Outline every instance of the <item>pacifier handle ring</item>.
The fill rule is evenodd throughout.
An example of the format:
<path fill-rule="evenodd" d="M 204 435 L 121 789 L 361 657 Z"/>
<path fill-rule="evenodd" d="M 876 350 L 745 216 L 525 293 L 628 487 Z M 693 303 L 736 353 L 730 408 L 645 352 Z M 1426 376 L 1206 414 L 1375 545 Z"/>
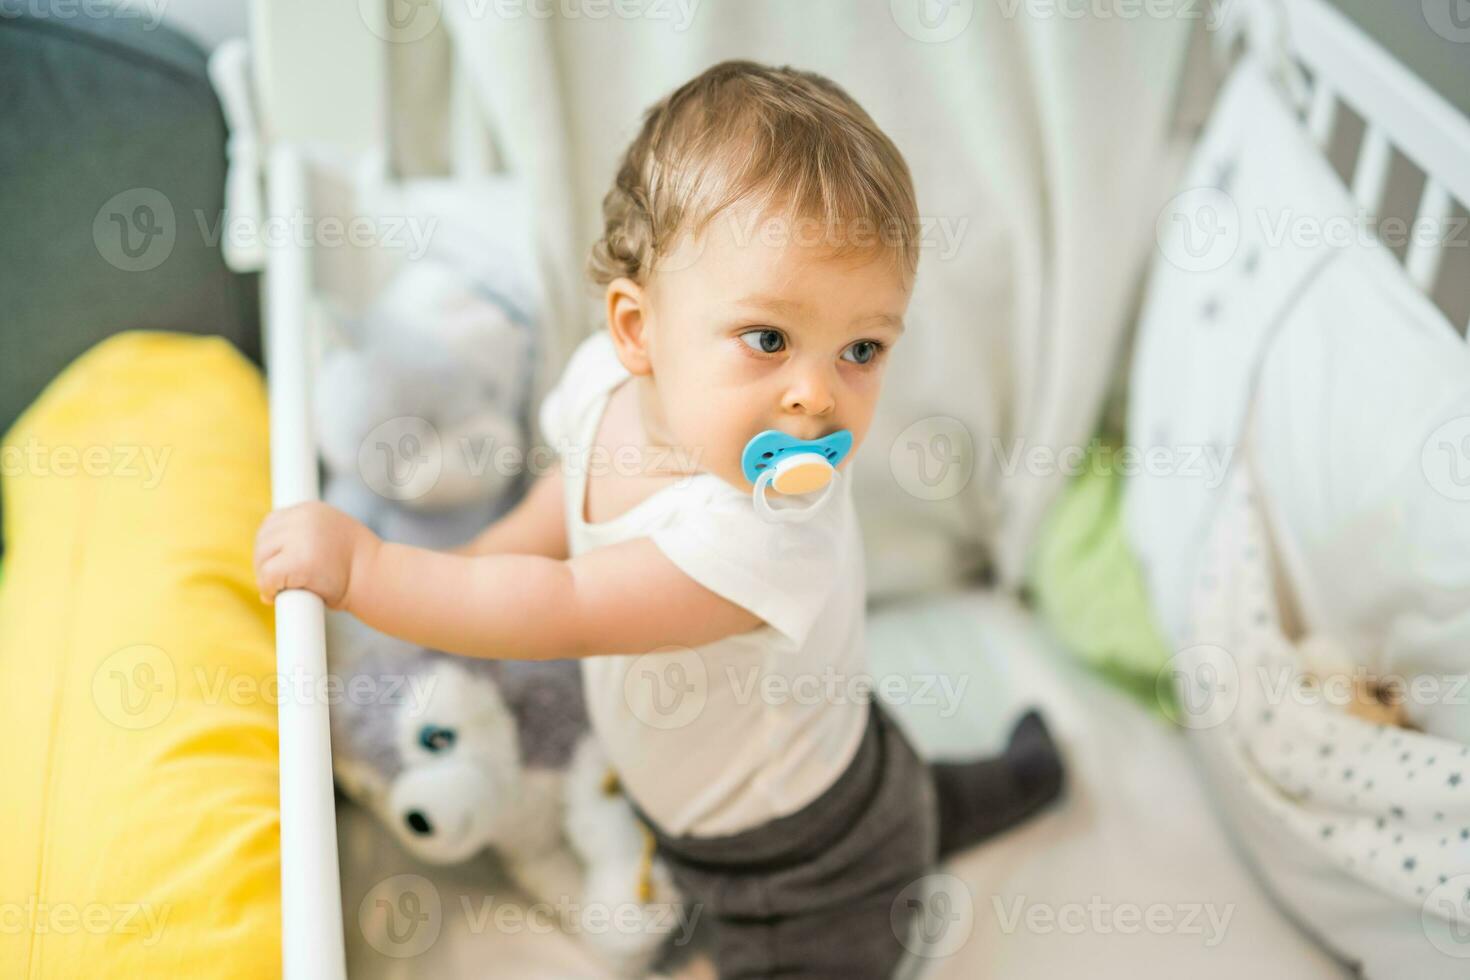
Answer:
<path fill-rule="evenodd" d="M 807 519 L 807 513 L 823 506 L 834 490 L 841 473 L 834 468 L 831 478 L 819 498 L 813 503 L 805 507 L 779 510 L 772 508 L 766 498 L 765 489 L 776 475 L 773 469 L 764 470 L 757 479 L 754 489 L 754 500 L 757 511 L 764 520 L 776 523 L 797 523 Z"/>

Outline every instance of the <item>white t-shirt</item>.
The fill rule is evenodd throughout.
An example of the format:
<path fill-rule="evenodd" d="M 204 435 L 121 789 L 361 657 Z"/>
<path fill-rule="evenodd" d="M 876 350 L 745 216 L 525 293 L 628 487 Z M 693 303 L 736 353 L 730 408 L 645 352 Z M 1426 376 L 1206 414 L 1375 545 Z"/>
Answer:
<path fill-rule="evenodd" d="M 864 571 L 861 539 L 846 469 L 822 512 L 801 524 L 769 524 L 756 513 L 749 494 L 704 471 L 663 488 L 612 520 L 590 524 L 583 519 L 588 467 L 618 467 L 618 456 L 591 452 L 609 394 L 630 375 L 616 357 L 610 336 L 604 329 L 581 343 L 539 411 L 543 435 L 562 458 L 570 554 L 648 536 L 676 566 L 698 583 L 759 616 L 766 625 L 692 650 L 585 657 L 582 666 L 590 719 L 624 785 L 649 816 L 671 834 L 726 835 L 798 810 L 832 784 L 855 752 L 867 720 Z"/>

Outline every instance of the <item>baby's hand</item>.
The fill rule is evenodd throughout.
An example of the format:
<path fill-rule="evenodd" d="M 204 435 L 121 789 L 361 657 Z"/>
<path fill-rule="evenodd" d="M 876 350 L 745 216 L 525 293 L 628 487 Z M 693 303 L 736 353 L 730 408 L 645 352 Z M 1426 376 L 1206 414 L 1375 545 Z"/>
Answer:
<path fill-rule="evenodd" d="M 320 502 L 307 502 L 275 511 L 268 516 L 257 533 L 254 561 L 259 590 L 263 601 L 272 604 L 277 593 L 286 589 L 306 589 L 320 596 L 328 607 L 335 609 L 346 606 L 355 567 L 361 569 L 381 541 L 367 528 L 339 510 Z"/>

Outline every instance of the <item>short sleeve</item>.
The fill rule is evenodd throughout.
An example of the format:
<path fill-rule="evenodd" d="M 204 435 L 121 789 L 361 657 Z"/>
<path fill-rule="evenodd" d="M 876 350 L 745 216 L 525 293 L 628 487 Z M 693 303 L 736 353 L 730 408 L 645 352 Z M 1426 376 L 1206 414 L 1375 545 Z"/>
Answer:
<path fill-rule="evenodd" d="M 577 429 L 581 415 L 596 398 L 628 375 L 618 360 L 607 330 L 601 330 L 585 339 L 572 354 L 555 385 L 543 398 L 536 417 L 546 443 L 560 452 L 578 435 Z"/>
<path fill-rule="evenodd" d="M 753 613 L 783 635 L 796 649 L 804 646 L 812 628 L 835 591 L 839 576 L 849 574 L 850 550 L 845 520 L 850 514 L 850 501 L 841 493 L 812 520 L 799 524 L 771 524 L 757 514 L 748 496 L 723 485 L 724 491 L 682 512 L 674 522 L 651 533 L 651 540 L 681 571 L 706 588 Z"/>

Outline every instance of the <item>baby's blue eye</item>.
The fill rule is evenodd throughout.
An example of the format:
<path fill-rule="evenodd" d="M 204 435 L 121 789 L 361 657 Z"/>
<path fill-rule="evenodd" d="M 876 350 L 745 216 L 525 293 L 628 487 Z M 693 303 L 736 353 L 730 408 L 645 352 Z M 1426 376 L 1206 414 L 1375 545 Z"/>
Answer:
<path fill-rule="evenodd" d="M 419 742 L 428 751 L 436 753 L 449 749 L 454 745 L 456 738 L 455 730 L 431 725 L 426 725 L 421 728 L 419 735 Z"/>
<path fill-rule="evenodd" d="M 739 336 L 744 343 L 753 349 L 763 353 L 775 353 L 784 348 L 784 338 L 779 330 L 768 328 L 761 328 L 742 332 Z"/>
<path fill-rule="evenodd" d="M 850 345 L 843 353 L 843 358 L 858 364 L 869 364 L 879 352 L 881 348 L 877 342 L 867 340 L 863 340 Z M 847 357 L 850 353 L 853 357 Z"/>

